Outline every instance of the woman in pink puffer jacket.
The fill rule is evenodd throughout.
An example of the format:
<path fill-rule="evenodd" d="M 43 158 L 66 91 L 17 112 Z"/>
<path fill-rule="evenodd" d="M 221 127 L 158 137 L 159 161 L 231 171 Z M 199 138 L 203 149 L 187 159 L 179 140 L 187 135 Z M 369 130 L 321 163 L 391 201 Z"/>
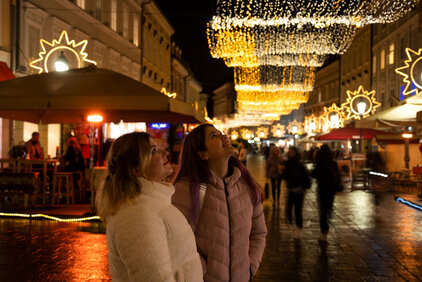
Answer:
<path fill-rule="evenodd" d="M 262 207 L 262 193 L 255 181 L 238 159 L 233 156 L 235 150 L 226 136 L 209 124 L 203 124 L 194 129 L 185 139 L 179 161 L 180 169 L 176 177 L 175 186 L 176 191 L 172 199 L 173 204 L 183 213 L 194 230 L 198 251 L 201 257 L 205 281 L 249 281 L 256 273 L 259 267 L 265 246 L 265 237 L 267 233 Z"/>

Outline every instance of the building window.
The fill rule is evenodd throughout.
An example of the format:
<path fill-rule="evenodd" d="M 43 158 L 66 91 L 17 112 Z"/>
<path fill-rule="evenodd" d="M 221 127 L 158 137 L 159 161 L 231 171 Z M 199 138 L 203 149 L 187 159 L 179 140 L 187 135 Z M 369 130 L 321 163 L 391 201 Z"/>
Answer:
<path fill-rule="evenodd" d="M 111 29 L 115 31 L 117 31 L 117 0 L 112 0 L 111 3 Z"/>
<path fill-rule="evenodd" d="M 139 46 L 139 22 L 138 17 L 135 16 L 134 19 L 133 35 L 133 39 L 134 45 Z"/>
<path fill-rule="evenodd" d="M 389 48 L 388 63 L 390 65 L 394 64 L 394 56 L 395 46 L 393 42 L 392 44 L 390 44 Z"/>
<path fill-rule="evenodd" d="M 382 71 L 385 67 L 385 50 L 383 50 L 385 49 L 381 50 L 380 55 L 380 68 Z"/>
<path fill-rule="evenodd" d="M 28 52 L 29 58 L 38 58 L 39 54 L 38 54 L 40 50 L 39 51 L 40 45 L 40 30 L 30 25 L 28 25 L 28 32 L 29 38 L 28 43 L 29 41 Z"/>
<path fill-rule="evenodd" d="M 123 8 L 123 37 L 128 38 L 129 34 L 129 11 L 127 5 L 124 5 Z"/>
<path fill-rule="evenodd" d="M 77 7 L 78 5 L 81 9 L 85 9 L 85 0 L 78 0 L 76 1 Z"/>
<path fill-rule="evenodd" d="M 102 21 L 102 0 L 96 0 L 95 5 L 95 15 L 94 15 L 96 19 L 99 19 L 97 20 Z"/>
<path fill-rule="evenodd" d="M 372 73 L 376 73 L 377 69 L 377 64 L 376 55 L 373 55 L 372 64 Z"/>

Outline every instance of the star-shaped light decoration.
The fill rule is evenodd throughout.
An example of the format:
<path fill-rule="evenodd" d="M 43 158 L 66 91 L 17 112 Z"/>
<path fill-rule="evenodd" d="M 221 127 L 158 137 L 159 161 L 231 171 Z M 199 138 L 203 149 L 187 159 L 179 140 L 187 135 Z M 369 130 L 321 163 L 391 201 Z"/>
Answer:
<path fill-rule="evenodd" d="M 232 130 L 230 136 L 232 140 L 234 140 L 238 139 L 239 135 L 239 134 L 235 129 L 233 132 Z"/>
<path fill-rule="evenodd" d="M 323 115 L 323 124 L 327 125 L 329 129 L 330 128 L 332 129 L 335 128 L 339 128 L 344 126 L 344 123 L 345 115 L 343 111 L 342 107 L 338 107 L 334 102 L 331 107 L 325 107 L 323 108 L 324 112 Z"/>
<path fill-rule="evenodd" d="M 351 119 L 351 118 L 359 120 L 367 117 L 375 113 L 376 109 L 382 105 L 376 101 L 375 96 L 375 90 L 369 92 L 364 90 L 362 85 L 355 91 L 347 91 L 347 97 L 346 102 L 341 105 L 346 112 L 346 119 Z M 359 107 L 363 107 L 359 113 Z"/>
<path fill-rule="evenodd" d="M 421 76 L 422 70 L 422 47 L 417 52 L 409 48 L 405 49 L 408 58 L 409 59 L 405 60 L 405 65 L 401 67 L 395 69 L 395 72 L 403 76 L 403 82 L 406 84 L 403 93 L 405 95 L 411 95 L 415 94 L 419 95 L 422 91 L 422 74 Z M 412 84 L 416 86 L 416 88 L 412 90 Z"/>
<path fill-rule="evenodd" d="M 40 43 L 42 50 L 39 54 L 39 58 L 35 60 L 29 62 L 30 67 L 36 69 L 39 74 L 44 72 L 47 73 L 52 69 L 50 60 L 55 60 L 60 52 L 65 52 L 68 54 L 73 54 L 76 59 L 77 63 L 77 68 L 83 67 L 84 62 L 91 63 L 97 66 L 97 62 L 87 59 L 88 54 L 85 51 L 88 41 L 83 39 L 81 42 L 77 43 L 73 40 L 69 40 L 67 32 L 63 30 L 58 40 L 54 39 L 51 43 L 43 39 L 40 40 Z"/>
<path fill-rule="evenodd" d="M 274 137 L 278 137 L 279 138 L 283 136 L 285 132 L 285 126 L 278 123 L 277 124 L 272 126 L 272 130 L 271 130 L 273 134 Z"/>
<path fill-rule="evenodd" d="M 268 135 L 268 131 L 269 131 L 267 127 L 258 127 L 257 129 L 257 133 L 258 137 L 262 139 L 266 139 Z"/>

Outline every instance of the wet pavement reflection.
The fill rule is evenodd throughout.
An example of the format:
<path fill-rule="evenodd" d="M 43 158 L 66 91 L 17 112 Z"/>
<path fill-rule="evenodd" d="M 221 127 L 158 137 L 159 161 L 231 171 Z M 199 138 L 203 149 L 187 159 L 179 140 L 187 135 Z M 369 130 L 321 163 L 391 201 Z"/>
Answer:
<path fill-rule="evenodd" d="M 387 193 L 376 194 L 370 191 L 347 191 L 337 194 L 328 243 L 318 241 L 319 233 L 318 212 L 314 185 L 308 192 L 305 199 L 303 236 L 301 240 L 293 239 L 291 227 L 286 224 L 284 213 L 284 199 L 286 188 L 282 187 L 282 196 L 277 206 L 273 207 L 271 200 L 265 201 L 264 206 L 268 231 L 267 244 L 261 266 L 254 281 L 422 281 L 422 212 L 396 202 L 393 194 Z M 111 280 L 108 269 L 107 250 L 104 224 L 98 222 L 90 223 L 62 223 L 46 220 L 0 219 L 0 281 L 106 281 Z M 249 156 L 247 167 L 263 186 L 265 182 L 264 161 L 262 156 Z M 413 200 L 420 203 L 420 199 L 413 195 Z"/>
<path fill-rule="evenodd" d="M 61 223 L 52 221 L 40 220 L 12 219 L 0 219 L 0 281 L 106 281 L 111 280 L 108 269 L 107 250 L 105 235 L 105 226 L 101 223 Z"/>

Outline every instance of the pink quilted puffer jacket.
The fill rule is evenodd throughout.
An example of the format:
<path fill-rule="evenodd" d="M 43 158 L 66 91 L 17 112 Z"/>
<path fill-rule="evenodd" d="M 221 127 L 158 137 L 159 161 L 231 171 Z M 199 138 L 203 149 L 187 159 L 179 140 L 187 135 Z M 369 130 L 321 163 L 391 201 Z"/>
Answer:
<path fill-rule="evenodd" d="M 191 213 L 191 200 L 189 182 L 181 181 L 175 184 L 176 191 L 172 198 L 173 204 L 183 213 L 194 230 L 198 251 L 201 256 L 205 281 L 248 281 L 258 270 L 266 243 L 265 239 L 267 230 L 261 204 L 253 206 L 252 193 L 246 182 L 242 179 L 240 170 L 235 167 L 232 175 L 223 180 L 214 175 L 211 182 L 207 184 L 207 188 L 199 219 L 196 228 Z"/>

